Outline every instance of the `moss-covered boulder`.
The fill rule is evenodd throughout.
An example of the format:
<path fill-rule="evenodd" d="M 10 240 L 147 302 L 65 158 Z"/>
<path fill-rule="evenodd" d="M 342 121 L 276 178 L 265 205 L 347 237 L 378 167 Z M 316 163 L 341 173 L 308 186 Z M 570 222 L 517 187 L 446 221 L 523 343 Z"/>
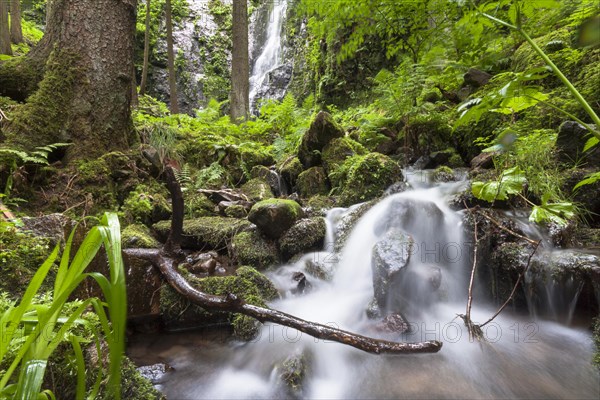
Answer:
<path fill-rule="evenodd" d="M 183 226 L 182 246 L 186 248 L 200 250 L 207 249 L 224 250 L 235 235 L 240 232 L 249 229 L 251 225 L 247 220 L 222 217 L 203 217 L 184 221 Z M 170 221 L 161 221 L 153 226 L 160 239 L 165 241 L 170 231 Z"/>
<path fill-rule="evenodd" d="M 303 166 L 306 168 L 319 165 L 321 161 L 321 152 L 326 145 L 332 140 L 344 136 L 344 131 L 334 120 L 328 112 L 320 111 L 304 135 L 298 153 L 298 157 Z"/>
<path fill-rule="evenodd" d="M 272 198 L 274 197 L 273 193 L 270 186 L 266 181 L 261 178 L 253 178 L 247 182 L 241 187 L 241 191 L 252 201 L 260 201 Z"/>
<path fill-rule="evenodd" d="M 275 171 L 267 167 L 261 165 L 253 167 L 250 173 L 251 178 L 255 179 L 256 178 L 261 179 L 267 183 L 275 196 L 279 196 L 282 192 L 281 181 L 279 174 Z"/>
<path fill-rule="evenodd" d="M 322 162 L 326 172 L 331 182 L 332 186 L 339 186 L 340 180 L 336 173 L 347 158 L 357 155 L 364 155 L 368 153 L 368 150 L 361 144 L 347 137 L 333 139 L 323 150 L 322 155 Z"/>
<path fill-rule="evenodd" d="M 168 329 L 177 329 L 187 327 L 199 327 L 217 323 L 231 324 L 234 329 L 234 335 L 241 340 L 251 340 L 257 335 L 260 325 L 257 321 L 249 317 L 238 314 L 208 311 L 201 307 L 190 303 L 187 299 L 181 296 L 168 285 L 164 285 L 161 290 L 161 313 Z M 250 267 L 239 267 L 235 275 L 230 276 L 210 277 L 200 279 L 184 272 L 189 282 L 197 289 L 208 294 L 222 296 L 229 294 L 234 294 L 245 302 L 255 305 L 265 307 L 267 301 L 273 300 L 279 297 L 277 290 L 267 277 Z"/>
<path fill-rule="evenodd" d="M 312 197 L 305 203 L 309 210 L 308 213 L 311 215 L 325 215 L 326 211 L 334 207 L 336 203 L 335 204 L 335 200 L 331 197 L 322 195 L 317 195 Z"/>
<path fill-rule="evenodd" d="M 308 373 L 312 358 L 308 352 L 303 352 L 301 353 L 292 355 L 286 358 L 281 364 L 277 366 L 278 376 L 282 385 L 287 393 L 286 397 L 293 398 L 303 398 L 303 386 Z"/>
<path fill-rule="evenodd" d="M 138 223 L 147 225 L 170 218 L 171 212 L 171 207 L 167 200 L 167 193 L 165 188 L 157 184 L 139 184 L 135 188 L 125 199 L 121 209 L 122 215 L 126 222 L 133 223 Z"/>
<path fill-rule="evenodd" d="M 324 242 L 326 235 L 326 224 L 324 218 L 320 217 L 305 219 L 300 220 L 287 231 L 282 236 L 279 241 L 279 245 L 283 256 L 287 260 L 297 254 L 306 252 L 319 250 L 323 248 Z"/>
<path fill-rule="evenodd" d="M 152 235 L 150 229 L 144 225 L 138 224 L 133 224 L 126 227 L 121 233 L 122 245 L 123 248 L 157 248 L 161 245 Z"/>
<path fill-rule="evenodd" d="M 277 199 L 270 199 L 256 203 L 252 208 L 248 216 L 248 220 L 253 223 L 264 233 L 270 238 L 277 239 L 299 219 L 303 216 L 303 211 L 299 204 L 293 200 Z"/>
<path fill-rule="evenodd" d="M 264 237 L 256 230 L 242 232 L 236 235 L 233 239 L 231 247 L 231 257 L 236 260 L 242 265 L 250 265 L 259 270 L 263 270 L 271 266 L 276 265 L 279 261 L 279 257 L 277 247 L 274 242 Z"/>
<path fill-rule="evenodd" d="M 224 212 L 227 217 L 236 218 L 242 219 L 247 217 L 248 213 L 247 208 L 240 204 L 234 204 L 227 207 Z"/>
<path fill-rule="evenodd" d="M 455 149 L 451 147 L 447 148 L 447 149 L 434 152 L 429 155 L 429 161 L 424 168 L 436 168 L 440 166 L 448 166 L 453 168 L 464 167 L 465 163 Z"/>
<path fill-rule="evenodd" d="M 283 162 L 280 168 L 280 172 L 282 177 L 288 185 L 292 190 L 296 185 L 298 177 L 303 170 L 302 162 L 296 157 L 292 157 Z"/>
<path fill-rule="evenodd" d="M 322 167 L 312 167 L 298 175 L 297 186 L 299 194 L 305 198 L 320 194 L 325 195 L 329 193 L 330 189 L 327 177 L 325 171 Z"/>
<path fill-rule="evenodd" d="M 382 195 L 386 188 L 395 182 L 403 180 L 402 172 L 398 164 L 389 157 L 379 153 L 370 153 L 363 157 L 358 157 L 354 163 L 348 168 L 347 177 L 340 196 L 340 203 L 347 206 L 372 199 Z"/>

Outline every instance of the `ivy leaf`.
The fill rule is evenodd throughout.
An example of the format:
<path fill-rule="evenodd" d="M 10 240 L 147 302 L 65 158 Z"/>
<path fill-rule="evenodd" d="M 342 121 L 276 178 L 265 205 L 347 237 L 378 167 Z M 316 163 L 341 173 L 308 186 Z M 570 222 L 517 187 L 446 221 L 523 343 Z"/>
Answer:
<path fill-rule="evenodd" d="M 562 226 L 567 225 L 567 220 L 573 218 L 575 215 L 573 203 L 559 203 L 545 204 L 538 206 L 534 206 L 529 218 L 531 222 L 539 223 L 546 222 L 554 222 Z"/>
<path fill-rule="evenodd" d="M 504 171 L 498 181 L 482 182 L 472 182 L 472 192 L 475 197 L 490 202 L 497 200 L 507 200 L 509 195 L 513 195 L 521 192 L 526 181 L 524 172 L 517 167 L 513 167 Z"/>

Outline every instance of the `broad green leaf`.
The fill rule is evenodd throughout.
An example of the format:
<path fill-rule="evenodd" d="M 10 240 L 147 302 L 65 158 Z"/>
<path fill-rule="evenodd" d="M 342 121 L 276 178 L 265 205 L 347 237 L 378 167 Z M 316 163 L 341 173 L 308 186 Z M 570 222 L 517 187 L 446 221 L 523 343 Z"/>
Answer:
<path fill-rule="evenodd" d="M 577 183 L 573 189 L 574 191 L 585 185 L 589 185 L 594 183 L 600 180 L 600 172 L 596 172 L 587 176 L 586 178 Z"/>
<path fill-rule="evenodd" d="M 591 137 L 591 138 L 587 140 L 583 150 L 584 152 L 587 151 L 597 145 L 600 141 L 599 139 L 595 137 Z"/>
<path fill-rule="evenodd" d="M 572 203 L 553 203 L 551 204 L 545 204 L 538 206 L 534 206 L 530 215 L 529 220 L 536 223 L 550 222 L 554 222 L 562 226 L 567 225 L 568 221 L 566 220 L 573 218 L 575 215 L 574 207 Z"/>
<path fill-rule="evenodd" d="M 521 192 L 526 181 L 524 174 L 524 172 L 517 167 L 513 167 L 504 171 L 498 181 L 482 182 L 472 182 L 472 192 L 475 197 L 490 202 L 497 200 L 507 200 L 509 195 L 517 194 Z"/>

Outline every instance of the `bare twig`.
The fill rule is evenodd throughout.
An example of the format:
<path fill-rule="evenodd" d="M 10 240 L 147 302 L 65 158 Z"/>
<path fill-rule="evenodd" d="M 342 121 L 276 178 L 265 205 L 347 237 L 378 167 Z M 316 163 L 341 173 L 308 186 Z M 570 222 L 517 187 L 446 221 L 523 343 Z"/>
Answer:
<path fill-rule="evenodd" d="M 471 339 L 474 333 L 472 320 L 471 319 L 471 312 L 473 297 L 473 291 L 474 279 L 476 271 L 477 265 L 477 255 L 479 243 L 478 233 L 477 226 L 477 222 L 476 218 L 473 218 L 474 224 L 474 237 L 475 241 L 473 253 L 473 261 L 470 279 L 469 285 L 468 298 L 465 317 L 464 316 L 464 321 L 467 326 L 469 333 L 469 338 Z M 465 201 L 465 206 L 469 211 L 472 217 L 474 216 L 471 210 L 467 206 Z"/>
<path fill-rule="evenodd" d="M 517 233 L 505 227 L 498 221 L 486 213 L 480 210 L 480 214 L 499 228 L 504 231 L 511 234 L 516 237 L 526 241 L 530 243 L 531 244 L 535 245 L 539 243 L 538 241 L 532 239 Z"/>
<path fill-rule="evenodd" d="M 523 270 L 520 274 L 512 290 L 510 295 L 507 299 L 491 318 L 479 326 L 480 328 L 483 327 L 494 320 L 504 309 L 510 302 L 513 298 L 519 285 L 525 274 L 528 270 L 532 259 L 538 248 L 541 242 L 542 241 L 537 241 L 534 245 L 533 251 L 531 253 L 528 258 L 527 263 Z"/>

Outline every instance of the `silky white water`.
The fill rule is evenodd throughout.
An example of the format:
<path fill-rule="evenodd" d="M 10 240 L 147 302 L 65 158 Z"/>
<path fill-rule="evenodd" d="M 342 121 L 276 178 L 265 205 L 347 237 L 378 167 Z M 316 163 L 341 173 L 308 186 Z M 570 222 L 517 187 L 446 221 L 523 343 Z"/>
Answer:
<path fill-rule="evenodd" d="M 207 340 L 187 334 L 171 337 L 171 343 L 163 336 L 138 348 L 138 352 L 151 352 L 175 368 L 160 386 L 169 399 L 281 398 L 290 396 L 280 379 L 282 361 L 295 354 L 304 354 L 309 362 L 302 389 L 293 395 L 304 398 L 344 399 L 349 398 L 488 398 L 492 397 L 561 398 L 596 398 L 600 395 L 598 371 L 591 365 L 592 344 L 589 331 L 513 314 L 508 309 L 483 330 L 487 343 L 471 342 L 458 314 L 464 314 L 472 249 L 463 232 L 462 215 L 446 206 L 447 198 L 461 189 L 464 183 L 446 183 L 432 187 L 415 174 L 411 183 L 416 189 L 387 197 L 370 209 L 356 224 L 340 254 L 331 253 L 332 243 L 326 243 L 324 251 L 306 255 L 295 264 L 280 267 L 270 275 L 275 283 L 287 295 L 269 306 L 294 315 L 369 336 L 404 341 L 439 340 L 445 344 L 439 353 L 401 356 L 376 356 L 339 344 L 318 340 L 289 328 L 266 324 L 255 342 L 240 344 L 224 338 Z M 411 326 L 411 332 L 402 334 L 381 334 L 364 312 L 374 297 L 372 263 L 373 247 L 390 233 L 399 229 L 412 236 L 410 263 L 414 269 L 440 268 L 442 280 L 438 291 L 424 291 L 423 287 L 406 287 L 404 312 Z M 307 273 L 306 266 L 309 260 L 317 261 L 335 272 L 331 282 L 318 280 Z M 312 290 L 303 295 L 291 295 L 292 273 L 305 272 L 312 285 Z M 496 309 L 476 295 L 472 315 L 473 321 L 484 322 Z M 340 208 L 329 212 L 328 240 L 337 240 L 334 226 L 344 213 Z"/>
<path fill-rule="evenodd" d="M 269 2 L 270 8 L 268 22 L 266 30 L 266 41 L 262 47 L 260 54 L 255 61 L 252 67 L 250 79 L 250 106 L 252 110 L 255 105 L 257 93 L 266 80 L 269 72 L 281 65 L 282 61 L 282 36 L 283 24 L 287 8 L 287 0 L 276 0 Z"/>

